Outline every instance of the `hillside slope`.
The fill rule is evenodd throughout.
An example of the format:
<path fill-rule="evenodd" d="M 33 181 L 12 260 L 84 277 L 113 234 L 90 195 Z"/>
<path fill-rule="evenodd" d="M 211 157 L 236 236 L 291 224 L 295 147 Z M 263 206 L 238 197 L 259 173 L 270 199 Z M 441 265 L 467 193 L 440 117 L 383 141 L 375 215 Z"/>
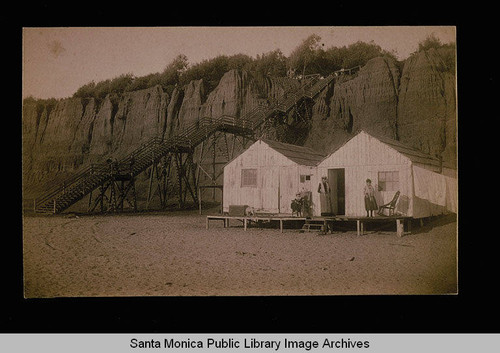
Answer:
<path fill-rule="evenodd" d="M 192 81 L 184 87 L 176 87 L 170 96 L 158 86 L 119 95 L 108 95 L 101 101 L 91 98 L 70 98 L 57 101 L 38 102 L 26 99 L 23 105 L 23 176 L 26 195 L 38 193 L 45 183 L 52 184 L 70 175 L 86 163 L 102 161 L 110 157 L 121 158 L 153 136 L 172 136 L 184 127 L 203 117 L 217 117 L 223 114 L 240 116 L 259 104 L 278 97 L 286 90 L 299 84 L 297 80 L 286 78 L 256 78 L 250 72 L 231 70 L 224 75 L 215 89 L 208 93 L 202 80 Z M 390 59 L 380 57 L 372 59 L 353 77 L 342 76 L 320 94 L 312 106 L 311 123 L 304 144 L 327 153 L 359 129 L 396 139 L 429 153 L 442 156 L 445 161 L 456 165 L 456 80 L 454 66 L 449 65 L 450 49 L 432 50 L 415 54 L 405 61 L 400 72 L 396 63 Z"/>

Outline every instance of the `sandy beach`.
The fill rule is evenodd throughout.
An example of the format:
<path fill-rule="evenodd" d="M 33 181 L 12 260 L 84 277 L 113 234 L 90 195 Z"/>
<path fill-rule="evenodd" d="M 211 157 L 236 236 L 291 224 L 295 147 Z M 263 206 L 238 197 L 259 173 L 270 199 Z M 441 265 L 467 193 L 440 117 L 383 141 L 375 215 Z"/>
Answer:
<path fill-rule="evenodd" d="M 250 227 L 247 231 L 235 223 L 229 228 L 223 228 L 222 222 L 211 224 L 209 231 L 205 227 L 206 216 L 192 211 L 140 214 L 92 215 L 25 216 L 23 223 L 23 242 L 25 298 L 62 297 L 157 296 L 270 296 L 400 294 L 457 294 L 457 222 L 449 217 L 427 220 L 423 227 L 414 226 L 412 234 L 399 238 L 393 230 L 369 230 L 364 236 L 358 236 L 355 230 L 337 230 L 332 234 L 320 235 L 315 232 L 302 232 L 298 229 L 287 229 L 281 234 L 278 229 Z"/>

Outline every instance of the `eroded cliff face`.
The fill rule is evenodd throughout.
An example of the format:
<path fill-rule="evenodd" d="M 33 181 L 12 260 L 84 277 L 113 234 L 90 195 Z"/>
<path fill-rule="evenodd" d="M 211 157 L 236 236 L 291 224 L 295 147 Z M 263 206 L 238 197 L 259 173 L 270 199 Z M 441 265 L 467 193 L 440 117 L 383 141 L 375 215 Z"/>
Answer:
<path fill-rule="evenodd" d="M 354 79 L 349 79 L 336 85 L 331 102 L 331 109 L 336 125 L 350 133 L 360 129 L 380 135 L 396 138 L 397 134 L 396 126 L 397 116 L 399 74 L 393 61 L 379 57 L 371 60 L 362 68 Z"/>
<path fill-rule="evenodd" d="M 450 49 L 431 50 L 412 56 L 407 60 L 402 72 L 399 94 L 398 115 L 398 126 L 400 140 L 427 153 L 435 155 L 441 155 L 445 161 L 452 162 L 456 161 L 456 126 L 457 122 L 456 101 L 456 76 L 454 70 L 445 59 L 453 54 Z"/>
<path fill-rule="evenodd" d="M 328 152 L 337 147 L 351 135 L 361 129 L 379 136 L 384 136 L 395 139 L 399 136 L 397 126 L 398 114 L 397 110 L 398 104 L 399 72 L 394 62 L 386 58 L 379 57 L 371 60 L 354 75 L 343 75 L 339 76 L 330 91 L 324 91 L 317 102 L 318 108 L 314 111 L 310 135 L 306 143 L 311 147 L 320 149 Z"/>
<path fill-rule="evenodd" d="M 456 165 L 456 78 L 454 66 L 449 64 L 449 58 L 455 56 L 451 49 L 431 50 L 415 54 L 405 61 L 401 73 L 392 60 L 384 58 L 373 58 L 356 75 L 339 78 L 330 92 L 323 92 L 323 96 L 332 94 L 327 110 L 323 99 L 323 108 L 314 112 L 310 134 L 306 144 L 312 147 L 328 151 L 337 147 L 360 128 L 376 135 L 395 139 L 430 154 L 441 157 L 449 164 Z"/>
<path fill-rule="evenodd" d="M 34 102 L 26 102 L 23 107 L 23 174 L 27 184 L 34 183 L 52 176 L 58 179 L 75 172 L 83 164 L 103 161 L 109 158 L 120 159 L 145 142 L 156 136 L 169 137 L 203 117 L 218 117 L 222 115 L 240 116 L 268 99 L 279 95 L 295 81 L 290 79 L 269 79 L 259 82 L 247 72 L 233 70 L 226 73 L 212 92 L 206 92 L 203 80 L 193 81 L 183 87 L 176 87 L 170 96 L 162 90 L 160 85 L 148 89 L 125 93 L 121 95 L 108 95 L 101 102 L 94 99 L 69 98 L 45 105 Z"/>
<path fill-rule="evenodd" d="M 261 104 L 272 101 L 288 89 L 299 85 L 298 81 L 286 78 L 258 78 L 247 72 L 233 70 L 226 73 L 213 91 L 207 92 L 203 80 L 193 81 L 183 87 L 176 87 L 170 96 L 159 86 L 120 95 L 108 95 L 103 100 L 71 98 L 45 104 L 26 101 L 23 107 L 23 174 L 27 185 L 46 179 L 69 175 L 86 163 L 102 161 L 110 157 L 119 159 L 154 136 L 170 137 L 202 117 L 217 117 L 222 115 L 241 116 Z M 373 58 L 353 77 L 340 77 L 316 98 L 311 108 L 312 120 L 305 144 L 327 153 L 359 129 L 379 135 L 398 139 L 431 154 L 442 155 L 444 160 L 452 162 L 456 160 L 456 130 L 455 71 L 449 69 L 441 51 L 433 50 L 417 54 L 406 60 L 401 73 L 393 61 L 385 58 Z"/>

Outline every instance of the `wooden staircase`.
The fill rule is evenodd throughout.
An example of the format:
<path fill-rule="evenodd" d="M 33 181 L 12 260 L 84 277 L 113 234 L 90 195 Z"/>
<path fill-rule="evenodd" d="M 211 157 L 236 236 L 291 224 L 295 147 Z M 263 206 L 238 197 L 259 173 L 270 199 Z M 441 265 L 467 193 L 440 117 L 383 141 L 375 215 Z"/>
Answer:
<path fill-rule="evenodd" d="M 280 100 L 269 106 L 259 106 L 240 117 L 233 117 L 225 115 L 215 118 L 203 118 L 180 132 L 176 135 L 166 139 L 155 137 L 145 143 L 121 160 L 117 162 L 91 164 L 61 184 L 55 186 L 34 201 L 34 210 L 38 213 L 58 213 L 66 209 L 102 185 L 110 180 L 130 180 L 160 160 L 164 156 L 172 152 L 189 152 L 217 131 L 223 131 L 244 136 L 252 136 L 256 129 L 268 119 L 273 117 L 277 112 L 286 114 L 302 99 L 312 99 L 324 89 L 335 78 L 333 74 L 325 78 L 320 78 L 318 74 L 307 77 L 299 88 L 286 92 Z"/>
<path fill-rule="evenodd" d="M 324 232 L 326 228 L 326 226 L 324 220 L 323 220 L 306 219 L 306 220 L 302 228 L 305 231 L 309 232 L 313 231 L 320 232 Z"/>

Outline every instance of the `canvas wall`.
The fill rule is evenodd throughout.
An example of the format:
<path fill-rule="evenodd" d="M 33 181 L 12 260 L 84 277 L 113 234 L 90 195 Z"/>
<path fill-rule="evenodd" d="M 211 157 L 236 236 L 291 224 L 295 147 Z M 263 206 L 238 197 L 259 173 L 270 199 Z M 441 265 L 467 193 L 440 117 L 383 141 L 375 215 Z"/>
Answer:
<path fill-rule="evenodd" d="M 261 141 L 257 141 L 239 156 L 229 163 L 224 168 L 224 180 L 223 209 L 226 213 L 229 209 L 229 205 L 247 205 L 263 212 L 276 213 L 291 213 L 290 205 L 291 201 L 299 190 L 299 166 Z M 242 169 L 256 169 L 257 173 L 257 182 L 255 186 L 242 186 Z"/>
<path fill-rule="evenodd" d="M 411 199 L 413 194 L 411 172 L 411 161 L 405 156 L 376 139 L 365 133 L 361 132 L 336 151 L 329 156 L 318 165 L 318 171 L 315 180 L 315 185 L 319 184 L 321 177 L 328 175 L 328 169 L 345 168 L 345 216 L 366 216 L 363 191 L 367 179 L 371 179 L 374 187 L 377 204 L 381 205 L 390 202 L 398 189 L 401 193 L 397 210 L 403 214 L 411 216 L 413 212 Z M 386 191 L 378 189 L 380 172 L 398 172 L 398 184 Z M 313 192 L 314 214 L 318 216 L 322 213 L 319 209 L 319 193 Z"/>

